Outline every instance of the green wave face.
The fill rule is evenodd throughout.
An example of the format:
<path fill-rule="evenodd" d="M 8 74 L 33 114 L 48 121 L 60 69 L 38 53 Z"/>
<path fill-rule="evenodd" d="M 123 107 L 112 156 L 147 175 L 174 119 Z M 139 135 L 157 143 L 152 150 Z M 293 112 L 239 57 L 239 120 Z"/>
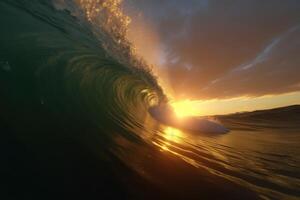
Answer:
<path fill-rule="evenodd" d="M 154 102 L 159 102 L 163 97 L 162 92 L 155 79 L 145 65 L 139 67 L 122 64 L 107 51 L 103 47 L 103 38 L 96 37 L 90 25 L 72 16 L 65 10 L 59 11 L 54 8 L 51 3 L 46 3 L 42 1 L 1 1 L 1 7 L 0 22 L 5 29 L 1 31 L 0 60 L 2 64 L 1 77 L 1 91 L 4 91 L 2 105 L 9 105 L 1 114 L 3 118 L 14 118 L 13 122 L 8 121 L 21 132 L 56 132 L 81 135 L 93 132 L 102 141 L 111 139 L 113 133 L 123 134 L 125 137 L 138 139 L 141 137 L 135 129 L 144 129 L 144 118 L 148 116 L 147 108 Z M 128 60 L 132 59 L 128 56 Z"/>

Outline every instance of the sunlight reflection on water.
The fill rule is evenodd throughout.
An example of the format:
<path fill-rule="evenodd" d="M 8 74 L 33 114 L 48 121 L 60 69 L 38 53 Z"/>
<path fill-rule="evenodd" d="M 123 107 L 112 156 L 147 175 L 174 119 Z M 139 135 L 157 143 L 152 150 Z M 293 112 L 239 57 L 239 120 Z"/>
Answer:
<path fill-rule="evenodd" d="M 162 152 L 174 154 L 189 164 L 197 168 L 202 168 L 216 175 L 230 180 L 237 183 L 251 188 L 261 194 L 270 197 L 294 198 L 294 196 L 287 193 L 284 191 L 296 191 L 300 186 L 300 180 L 292 174 L 300 174 L 297 164 L 300 160 L 295 139 L 299 141 L 299 134 L 288 133 L 288 135 L 282 132 L 278 131 L 277 132 L 268 130 L 260 131 L 245 131 L 235 130 L 227 134 L 210 136 L 199 133 L 192 133 L 169 127 L 164 127 L 160 133 L 161 135 L 160 139 L 151 142 L 160 148 Z"/>

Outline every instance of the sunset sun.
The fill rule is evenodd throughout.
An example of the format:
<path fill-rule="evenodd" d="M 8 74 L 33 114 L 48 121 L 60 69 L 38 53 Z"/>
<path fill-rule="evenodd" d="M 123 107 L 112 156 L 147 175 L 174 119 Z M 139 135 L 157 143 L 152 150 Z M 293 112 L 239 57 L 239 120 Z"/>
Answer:
<path fill-rule="evenodd" d="M 192 101 L 188 100 L 184 100 L 182 101 L 177 101 L 172 103 L 171 105 L 177 117 L 181 118 L 189 116 L 195 116 L 199 115 L 199 113 L 197 109 L 196 110 L 195 105 Z"/>

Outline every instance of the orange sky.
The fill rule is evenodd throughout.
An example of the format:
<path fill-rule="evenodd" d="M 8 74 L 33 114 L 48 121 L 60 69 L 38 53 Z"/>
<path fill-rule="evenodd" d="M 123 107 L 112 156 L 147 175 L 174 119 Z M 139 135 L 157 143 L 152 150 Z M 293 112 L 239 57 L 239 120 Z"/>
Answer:
<path fill-rule="evenodd" d="M 202 115 L 220 114 L 261 109 L 265 109 L 295 104 L 300 104 L 300 52 L 300 3 L 292 0 L 280 1 L 275 0 L 270 3 L 266 1 L 250 0 L 224 3 L 214 0 L 182 1 L 147 1 L 143 0 L 137 1 L 133 0 L 127 10 L 132 19 L 128 36 L 137 48 L 137 52 L 149 63 L 154 66 L 154 72 L 159 78 L 159 82 L 173 101 L 183 101 L 190 100 L 190 104 Z"/>

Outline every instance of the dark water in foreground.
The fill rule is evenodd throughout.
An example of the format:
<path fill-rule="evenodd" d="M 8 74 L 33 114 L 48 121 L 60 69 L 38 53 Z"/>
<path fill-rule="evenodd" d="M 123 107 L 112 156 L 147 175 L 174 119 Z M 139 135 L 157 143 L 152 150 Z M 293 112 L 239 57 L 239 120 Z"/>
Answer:
<path fill-rule="evenodd" d="M 49 1 L 4 0 L 0 2 L 0 90 L 1 176 L 0 199 L 51 199 L 55 198 L 110 199 L 114 198 L 121 199 L 299 199 L 300 195 L 300 148 L 299 106 L 279 110 L 219 117 L 217 118 L 232 131 L 223 135 L 206 135 L 202 133 L 191 133 L 163 126 L 155 121 L 147 112 L 150 106 L 164 101 L 164 96 L 151 73 L 140 63 L 135 61 L 124 47 L 113 51 L 106 46 L 115 46 L 115 38 L 99 28 L 95 30 L 84 20 L 71 15 L 69 11 L 55 9 Z"/>

